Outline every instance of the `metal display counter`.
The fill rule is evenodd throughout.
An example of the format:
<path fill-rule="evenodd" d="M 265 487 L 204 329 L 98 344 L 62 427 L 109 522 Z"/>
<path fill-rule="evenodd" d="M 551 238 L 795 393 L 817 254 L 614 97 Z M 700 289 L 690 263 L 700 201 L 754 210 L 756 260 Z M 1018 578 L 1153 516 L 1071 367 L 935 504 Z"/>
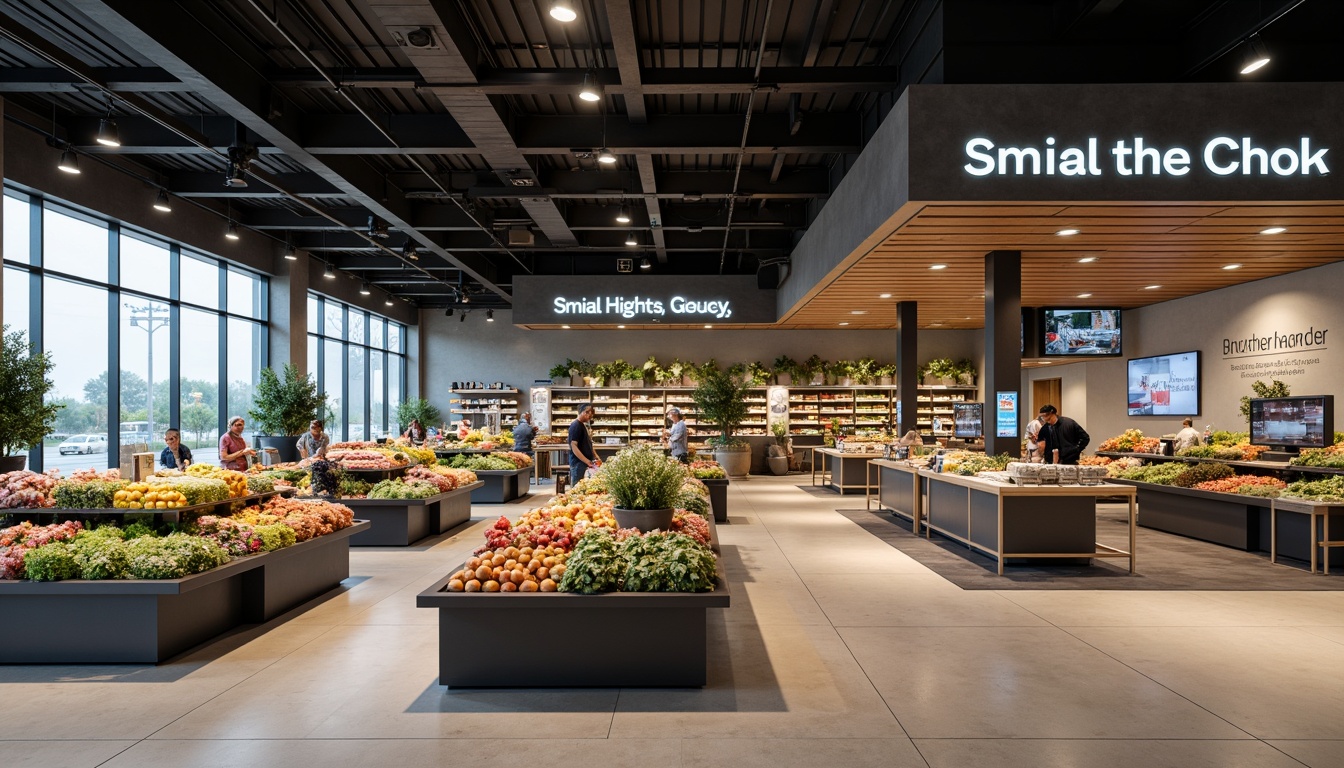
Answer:
<path fill-rule="evenodd" d="M 529 484 L 533 466 L 512 470 L 476 470 L 475 473 L 482 484 L 471 493 L 471 502 L 478 504 L 492 504 L 505 503 L 530 494 Z"/>
<path fill-rule="evenodd" d="M 407 546 L 428 536 L 446 532 L 470 519 L 471 494 L 486 484 L 479 481 L 451 491 L 422 499 L 343 499 L 338 501 L 352 509 L 357 516 L 370 522 L 371 528 L 351 538 L 351 546 Z"/>
<path fill-rule="evenodd" d="M 1329 531 L 1331 518 L 1344 518 L 1344 502 L 1315 502 L 1306 500 L 1279 498 L 1272 500 L 1270 508 L 1270 562 L 1277 562 L 1280 537 L 1280 513 L 1290 513 L 1293 518 L 1305 518 L 1307 535 L 1304 543 L 1298 538 L 1298 544 L 1305 543 L 1309 551 L 1310 573 L 1317 573 L 1318 553 L 1323 553 L 1323 573 L 1329 575 L 1334 548 L 1344 548 L 1344 540 L 1331 540 Z M 1338 564 L 1342 558 L 1334 558 Z M 1344 520 L 1337 520 L 1337 526 Z"/>
<path fill-rule="evenodd" d="M 919 475 L 919 467 L 902 460 L 875 459 L 869 462 L 869 483 L 870 491 L 866 500 L 866 508 L 871 509 L 872 500 L 876 498 L 879 508 L 887 510 L 912 521 L 914 534 L 918 535 L 923 515 L 922 486 Z M 871 473 L 877 471 L 877 478 L 874 483 Z"/>
<path fill-rule="evenodd" d="M 821 485 L 832 488 L 841 494 L 862 492 L 866 494 L 869 490 L 868 475 L 868 464 L 871 460 L 881 458 L 883 454 L 867 452 L 863 453 L 844 452 L 833 448 L 819 448 L 814 450 L 814 456 L 820 456 L 822 471 Z M 813 476 L 814 485 L 816 472 L 814 467 Z"/>

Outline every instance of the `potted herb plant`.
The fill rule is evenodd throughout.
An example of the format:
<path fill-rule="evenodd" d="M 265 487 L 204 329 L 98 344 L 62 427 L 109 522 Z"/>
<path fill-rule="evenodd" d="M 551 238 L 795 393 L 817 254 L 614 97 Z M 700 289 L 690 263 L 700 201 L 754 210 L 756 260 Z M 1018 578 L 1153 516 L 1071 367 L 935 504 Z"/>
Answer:
<path fill-rule="evenodd" d="M 872 384 L 875 378 L 878 366 L 874 358 L 868 357 L 863 357 L 853 363 L 853 370 L 852 375 L 858 385 L 868 385 Z"/>
<path fill-rule="evenodd" d="M 748 475 L 750 468 L 750 446 L 743 440 L 733 437 L 741 422 L 748 414 L 748 407 L 746 402 L 747 388 L 716 367 L 710 371 L 702 367 L 700 382 L 692 395 L 701 422 L 712 425 L 719 434 L 707 440 L 713 449 L 715 458 L 731 477 L 742 477 Z"/>
<path fill-rule="evenodd" d="M 592 378 L 595 372 L 595 365 L 583 358 L 578 361 L 573 361 L 570 369 L 571 375 L 571 386 L 579 387 L 582 386 L 592 386 Z"/>
<path fill-rule="evenodd" d="M 643 532 L 671 529 L 675 506 L 686 478 L 686 467 L 679 462 L 646 445 L 624 449 L 603 465 L 600 474 L 614 503 L 613 513 L 620 529 L 633 528 Z"/>
<path fill-rule="evenodd" d="M 832 386 L 839 385 L 841 377 L 846 375 L 849 365 L 846 361 L 840 360 L 825 364 L 825 376 L 826 384 Z"/>
<path fill-rule="evenodd" d="M 605 387 L 609 385 L 615 373 L 614 365 L 611 363 L 599 363 L 593 366 L 591 385 L 594 387 Z"/>
<path fill-rule="evenodd" d="M 284 365 L 281 375 L 277 375 L 273 368 L 265 368 L 261 370 L 254 397 L 253 407 L 247 416 L 256 424 L 258 435 L 256 439 L 258 449 L 275 448 L 282 462 L 298 461 L 297 440 L 308 428 L 312 420 L 325 417 L 328 407 L 326 394 L 318 391 L 316 380 L 310 375 L 300 375 L 293 363 Z"/>
<path fill-rule="evenodd" d="M 922 369 L 922 378 L 926 386 L 941 385 L 947 386 L 955 383 L 956 373 L 956 364 L 949 358 L 936 358 L 927 362 Z"/>
<path fill-rule="evenodd" d="M 817 355 L 813 354 L 802 365 L 805 383 L 809 383 L 813 386 L 818 386 L 825 383 L 826 370 L 828 363 Z"/>
<path fill-rule="evenodd" d="M 681 386 L 685 385 L 685 378 L 686 364 L 682 362 L 679 358 L 675 358 L 663 369 L 664 377 L 664 383 L 668 386 Z"/>
<path fill-rule="evenodd" d="M 772 368 L 775 378 L 776 385 L 788 386 L 793 383 L 793 378 L 799 367 L 797 362 L 785 355 L 780 355 L 774 361 Z"/>
<path fill-rule="evenodd" d="M 47 404 L 46 397 L 55 384 L 47 377 L 55 365 L 49 353 L 33 353 L 24 331 L 10 332 L 7 324 L 0 333 L 2 337 L 3 353 L 0 357 L 0 473 L 23 470 L 28 456 L 21 452 L 40 445 L 53 432 L 56 415 L 63 405 Z"/>
<path fill-rule="evenodd" d="M 955 365 L 957 383 L 962 386 L 971 387 L 975 386 L 976 380 L 976 370 L 975 365 L 970 359 L 960 359 Z"/>
<path fill-rule="evenodd" d="M 748 379 L 748 366 L 741 362 L 730 365 L 727 371 L 736 383 L 741 384 L 747 383 Z"/>
<path fill-rule="evenodd" d="M 782 421 L 778 421 L 771 425 L 771 431 L 775 438 L 777 444 L 771 447 L 767 457 L 767 464 L 772 475 L 781 476 L 787 474 L 789 467 L 790 441 L 787 424 Z"/>
<path fill-rule="evenodd" d="M 660 383 L 662 380 L 661 376 L 662 370 L 654 355 L 650 355 L 642 367 L 642 381 L 646 384 Z"/>
<path fill-rule="evenodd" d="M 573 360 L 566 360 L 565 362 L 557 364 L 550 369 L 548 374 L 550 377 L 553 386 L 568 386 L 571 381 L 571 376 L 570 371 L 573 365 Z"/>
<path fill-rule="evenodd" d="M 897 370 L 895 364 L 881 365 L 876 369 L 875 374 L 878 380 L 879 386 L 892 386 Z"/>
<path fill-rule="evenodd" d="M 749 379 L 749 383 L 753 386 L 763 386 L 768 383 L 773 372 L 758 361 L 750 363 L 747 367 L 747 374 Z"/>

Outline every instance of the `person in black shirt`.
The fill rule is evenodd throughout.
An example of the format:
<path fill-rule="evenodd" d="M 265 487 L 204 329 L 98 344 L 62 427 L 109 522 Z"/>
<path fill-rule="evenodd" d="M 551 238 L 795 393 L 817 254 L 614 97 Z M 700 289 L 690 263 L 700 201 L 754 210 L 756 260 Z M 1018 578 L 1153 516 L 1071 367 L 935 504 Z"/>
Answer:
<path fill-rule="evenodd" d="M 1044 460 L 1048 463 L 1077 465 L 1083 451 L 1090 442 L 1090 436 L 1076 421 L 1068 417 L 1059 416 L 1056 407 L 1050 404 L 1042 405 L 1039 414 L 1039 419 L 1042 425 L 1040 433 L 1041 443 L 1044 449 Z"/>
<path fill-rule="evenodd" d="M 588 467 L 601 467 L 601 462 L 597 458 L 587 426 L 595 414 L 595 409 L 591 404 L 585 403 L 580 406 L 578 417 L 569 425 L 568 438 L 571 451 L 569 459 L 571 484 L 575 484 L 582 479 Z"/>

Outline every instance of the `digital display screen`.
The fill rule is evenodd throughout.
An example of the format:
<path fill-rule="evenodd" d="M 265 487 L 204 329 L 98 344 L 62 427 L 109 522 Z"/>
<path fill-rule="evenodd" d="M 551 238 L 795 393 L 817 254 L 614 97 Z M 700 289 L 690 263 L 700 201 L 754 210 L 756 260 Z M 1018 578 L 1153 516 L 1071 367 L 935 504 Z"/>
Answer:
<path fill-rule="evenodd" d="M 1063 357 L 1084 356 L 1118 356 L 1122 355 L 1121 330 L 1121 309 L 1091 309 L 1047 308 L 1042 311 L 1043 355 Z"/>
<path fill-rule="evenodd" d="M 1200 414 L 1200 352 L 1186 352 L 1128 360 L 1127 410 L 1129 416 L 1195 416 Z"/>
<path fill-rule="evenodd" d="M 1018 436 L 1018 392 L 996 392 L 996 435 L 1000 438 L 1012 438 Z"/>
<path fill-rule="evenodd" d="M 1299 397 L 1256 399 L 1250 400 L 1250 443 L 1257 445 L 1305 448 L 1324 448 L 1334 443 L 1333 409 L 1333 395 Z"/>
<path fill-rule="evenodd" d="M 954 415 L 954 438 L 972 439 L 983 437 L 983 403 L 953 403 Z"/>

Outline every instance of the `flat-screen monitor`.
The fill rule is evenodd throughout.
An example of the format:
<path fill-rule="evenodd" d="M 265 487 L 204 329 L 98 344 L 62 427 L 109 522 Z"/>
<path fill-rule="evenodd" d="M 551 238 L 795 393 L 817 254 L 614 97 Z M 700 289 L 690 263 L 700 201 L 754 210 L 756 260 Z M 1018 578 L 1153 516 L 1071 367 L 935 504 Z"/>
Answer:
<path fill-rule="evenodd" d="M 1043 357 L 1122 356 L 1121 310 L 1117 308 L 1065 308 L 1046 308 L 1042 310 Z"/>
<path fill-rule="evenodd" d="M 983 403 L 963 403 L 953 403 L 954 417 L 954 438 L 975 439 L 983 436 Z"/>
<path fill-rule="evenodd" d="M 1252 444 L 1280 447 L 1303 448 L 1322 448 L 1331 445 L 1334 439 L 1333 408 L 1333 395 L 1316 395 L 1294 397 L 1255 399 L 1250 400 L 1250 440 Z"/>
<path fill-rule="evenodd" d="M 1200 351 L 1190 351 L 1128 360 L 1128 416 L 1197 416 L 1200 412 Z"/>

